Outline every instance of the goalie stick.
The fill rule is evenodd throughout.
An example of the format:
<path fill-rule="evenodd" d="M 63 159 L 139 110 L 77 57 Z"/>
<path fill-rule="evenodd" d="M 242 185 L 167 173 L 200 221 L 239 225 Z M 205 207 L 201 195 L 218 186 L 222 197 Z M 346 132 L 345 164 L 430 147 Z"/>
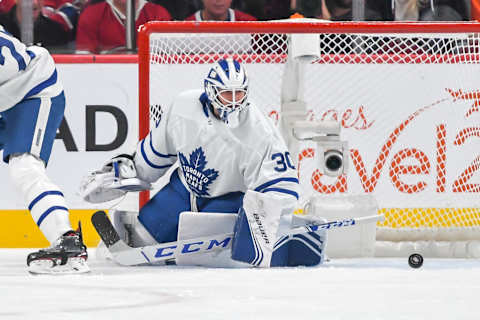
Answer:
<path fill-rule="evenodd" d="M 104 211 L 98 211 L 93 214 L 91 220 L 93 225 L 115 261 L 121 265 L 128 266 L 173 261 L 176 257 L 190 254 L 211 252 L 217 250 L 225 250 L 230 248 L 233 236 L 233 233 L 220 234 L 192 239 L 181 240 L 174 242 L 163 243 L 141 247 L 131 247 L 122 240 L 113 226 L 110 220 Z M 290 229 L 289 234 L 312 232 L 323 229 L 331 229 L 375 222 L 383 219 L 383 215 L 374 215 L 357 218 L 352 218 L 340 220 L 317 224 L 312 224 L 300 227 Z"/>

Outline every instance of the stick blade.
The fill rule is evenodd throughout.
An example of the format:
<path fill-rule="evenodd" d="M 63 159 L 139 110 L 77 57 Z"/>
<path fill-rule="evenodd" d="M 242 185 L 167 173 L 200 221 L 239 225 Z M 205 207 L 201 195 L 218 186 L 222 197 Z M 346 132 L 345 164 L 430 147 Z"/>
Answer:
<path fill-rule="evenodd" d="M 117 232 L 114 228 L 110 220 L 107 215 L 104 211 L 101 210 L 94 213 L 91 218 L 91 222 L 102 240 L 108 248 L 112 246 L 116 243 L 120 241 L 120 238 Z"/>

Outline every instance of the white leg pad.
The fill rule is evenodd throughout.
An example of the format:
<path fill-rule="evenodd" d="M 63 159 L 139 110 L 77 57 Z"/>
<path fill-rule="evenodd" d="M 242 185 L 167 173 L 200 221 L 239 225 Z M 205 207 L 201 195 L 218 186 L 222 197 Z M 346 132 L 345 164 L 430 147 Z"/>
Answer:
<path fill-rule="evenodd" d="M 118 210 L 112 211 L 110 213 L 114 227 L 118 233 L 121 239 L 125 241 L 128 244 L 134 247 L 138 247 L 152 245 L 157 243 L 156 241 L 139 221 L 138 218 L 138 212 L 134 211 L 129 211 Z"/>
<path fill-rule="evenodd" d="M 217 234 L 229 233 L 233 233 L 234 226 L 237 216 L 236 214 L 221 213 L 193 212 L 181 212 L 179 221 L 178 240 L 191 239 Z M 212 252 L 186 255 L 176 258 L 176 265 L 191 265 L 211 267 L 249 267 L 250 265 L 240 262 L 235 261 L 230 258 L 231 254 L 231 250 L 224 250 Z"/>

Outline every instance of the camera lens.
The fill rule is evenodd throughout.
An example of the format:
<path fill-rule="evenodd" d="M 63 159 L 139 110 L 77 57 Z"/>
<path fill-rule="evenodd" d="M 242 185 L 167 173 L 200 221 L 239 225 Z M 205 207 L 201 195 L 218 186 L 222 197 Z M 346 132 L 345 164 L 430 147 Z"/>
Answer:
<path fill-rule="evenodd" d="M 334 172 L 339 170 L 342 166 L 343 159 L 341 153 L 340 153 L 336 151 L 330 151 L 325 154 L 325 167 L 329 170 Z"/>

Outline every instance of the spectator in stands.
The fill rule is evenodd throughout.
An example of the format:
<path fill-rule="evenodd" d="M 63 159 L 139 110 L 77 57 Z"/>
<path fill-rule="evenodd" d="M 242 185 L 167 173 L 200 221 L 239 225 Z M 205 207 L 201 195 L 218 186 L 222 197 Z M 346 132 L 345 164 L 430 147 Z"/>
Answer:
<path fill-rule="evenodd" d="M 32 0 L 34 26 L 33 43 L 41 45 L 53 51 L 60 46 L 68 44 L 74 39 L 74 31 L 79 13 L 80 8 L 65 0 Z M 0 24 L 10 33 L 16 38 L 20 38 L 21 34 L 22 11 L 21 0 L 4 0 L 0 2 Z"/>
<path fill-rule="evenodd" d="M 449 21 L 470 20 L 470 15 L 468 9 L 464 0 L 367 0 L 368 5 L 377 10 L 382 14 L 382 20 L 398 21 Z"/>
<path fill-rule="evenodd" d="M 203 0 L 203 9 L 199 10 L 195 13 L 184 20 L 191 21 L 205 21 L 209 20 L 218 21 L 253 21 L 258 19 L 248 14 L 238 10 L 231 9 L 232 0 Z"/>
<path fill-rule="evenodd" d="M 291 0 L 264 0 L 265 4 L 264 5 L 264 14 L 261 20 L 271 20 L 288 19 L 292 13 L 291 6 Z M 250 0 L 251 3 L 254 0 Z"/>
<path fill-rule="evenodd" d="M 196 3 L 198 1 L 192 0 L 157 0 L 154 2 L 164 7 L 171 15 L 173 20 L 184 20 L 188 16 L 189 16 L 200 8 Z"/>
<path fill-rule="evenodd" d="M 76 42 L 77 53 L 110 53 L 119 51 L 125 48 L 125 43 L 126 31 L 125 27 L 126 19 L 126 0 L 93 0 L 84 10 L 80 16 L 78 24 Z M 166 21 L 171 20 L 171 15 L 163 6 L 142 0 L 136 0 L 136 28 L 149 21 L 155 20 Z"/>
<path fill-rule="evenodd" d="M 321 18 L 334 21 L 349 21 L 353 20 L 352 0 L 324 0 L 324 6 L 322 10 L 322 15 L 317 17 Z M 362 20 L 369 21 L 381 20 L 381 14 L 377 11 L 366 5 L 364 8 L 364 15 Z M 296 1 L 302 1 L 298 0 Z"/>
<path fill-rule="evenodd" d="M 292 11 L 298 13 L 307 18 L 323 18 L 322 13 L 322 0 L 294 0 L 292 1 L 291 2 L 291 7 Z"/>
<path fill-rule="evenodd" d="M 236 9 L 249 14 L 253 16 L 259 20 L 270 20 L 287 19 L 291 14 L 290 10 L 290 6 L 291 0 L 233 0 L 232 3 L 231 8 Z"/>

